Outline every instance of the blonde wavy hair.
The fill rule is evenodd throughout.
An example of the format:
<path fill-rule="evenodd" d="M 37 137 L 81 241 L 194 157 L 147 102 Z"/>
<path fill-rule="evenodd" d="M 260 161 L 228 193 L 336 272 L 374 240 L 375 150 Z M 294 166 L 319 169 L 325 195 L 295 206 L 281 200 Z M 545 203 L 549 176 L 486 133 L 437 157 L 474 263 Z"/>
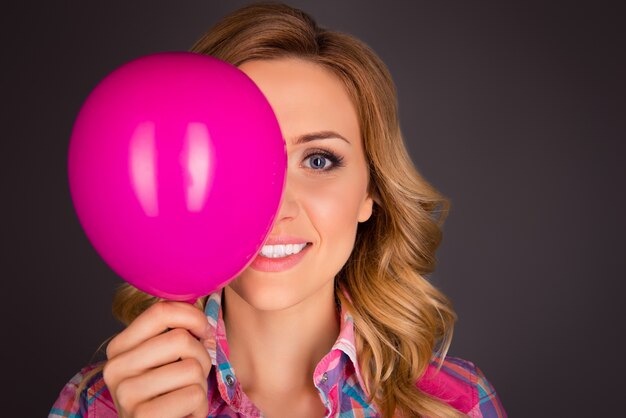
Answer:
<path fill-rule="evenodd" d="M 445 403 L 420 391 L 415 384 L 434 358 L 445 358 L 451 342 L 456 315 L 448 298 L 433 286 L 424 276 L 436 268 L 435 252 L 442 238 L 441 228 L 449 209 L 449 201 L 432 187 L 417 171 L 406 150 L 399 126 L 396 89 L 387 67 L 368 46 L 350 35 L 321 28 L 309 15 L 298 9 L 279 3 L 258 3 L 246 6 L 225 17 L 196 42 L 190 51 L 216 57 L 238 66 L 249 60 L 294 57 L 308 60 L 329 69 L 343 81 L 358 113 L 363 143 L 370 174 L 368 190 L 375 201 L 372 217 L 366 222 L 359 224 L 354 250 L 335 280 L 335 295 L 354 318 L 358 357 L 370 403 L 375 402 L 384 417 L 457 417 L 463 415 Z M 146 294 L 126 284 L 118 289 L 113 302 L 113 312 L 118 319 L 127 324 L 159 299 Z M 204 298 L 197 301 L 198 308 L 203 308 Z M 346 289 L 349 299 L 344 296 L 341 287 Z"/>

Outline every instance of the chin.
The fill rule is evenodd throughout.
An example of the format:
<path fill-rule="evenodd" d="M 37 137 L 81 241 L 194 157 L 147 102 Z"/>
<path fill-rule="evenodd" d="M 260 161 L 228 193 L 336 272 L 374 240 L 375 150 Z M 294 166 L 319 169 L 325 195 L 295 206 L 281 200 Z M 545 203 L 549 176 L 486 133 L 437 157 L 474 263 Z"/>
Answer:
<path fill-rule="evenodd" d="M 233 292 L 253 309 L 260 311 L 280 311 L 291 307 L 301 302 L 304 298 L 298 291 L 283 283 L 255 283 L 257 280 L 247 280 L 239 277 L 228 286 Z"/>
<path fill-rule="evenodd" d="M 249 272 L 252 274 L 245 274 L 232 281 L 228 286 L 234 293 L 254 310 L 263 311 L 279 311 L 287 309 L 299 304 L 311 297 L 318 296 L 320 291 L 327 286 L 333 286 L 333 280 L 323 283 L 319 283 L 314 286 L 305 286 L 306 281 L 305 277 L 294 286 L 293 277 L 289 280 L 286 276 L 282 281 L 280 277 L 268 277 L 267 273 Z"/>

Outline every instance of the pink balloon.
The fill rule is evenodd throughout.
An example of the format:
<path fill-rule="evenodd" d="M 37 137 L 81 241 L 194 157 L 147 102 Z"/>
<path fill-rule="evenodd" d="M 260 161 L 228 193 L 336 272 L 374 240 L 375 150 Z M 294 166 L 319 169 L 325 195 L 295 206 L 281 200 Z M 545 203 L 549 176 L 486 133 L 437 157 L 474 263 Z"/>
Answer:
<path fill-rule="evenodd" d="M 273 110 L 257 86 L 239 69 L 213 57 L 187 52 L 169 52 L 145 56 L 119 67 L 99 83 L 82 106 L 74 125 L 69 147 L 68 170 L 71 197 L 80 222 L 88 238 L 98 253 L 111 268 L 125 280 L 145 292 L 170 300 L 192 300 L 215 291 L 225 285 L 252 262 L 270 231 L 279 206 L 285 181 L 287 164 L 286 146 Z"/>

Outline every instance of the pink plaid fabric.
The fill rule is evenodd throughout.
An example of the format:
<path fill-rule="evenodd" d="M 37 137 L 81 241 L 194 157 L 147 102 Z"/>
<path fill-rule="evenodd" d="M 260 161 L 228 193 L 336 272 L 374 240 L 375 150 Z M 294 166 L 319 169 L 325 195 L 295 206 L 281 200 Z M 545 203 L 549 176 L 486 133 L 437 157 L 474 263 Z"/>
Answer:
<path fill-rule="evenodd" d="M 333 347 L 317 364 L 312 378 L 320 396 L 320 400 L 326 408 L 325 417 L 355 418 L 360 417 L 380 417 L 380 412 L 375 405 L 367 403 L 367 395 L 357 360 L 353 318 L 347 311 L 342 309 L 338 312 L 340 319 L 340 333 Z M 416 384 L 420 390 L 446 402 L 451 406 L 471 417 L 506 417 L 505 411 L 493 387 L 478 368 L 472 363 L 455 357 L 448 357 L 443 360 L 434 358 L 423 377 Z M 243 417 L 250 418 L 263 417 L 262 413 L 247 396 L 242 389 L 229 360 L 229 350 L 221 308 L 221 291 L 209 296 L 205 310 L 208 320 L 216 329 L 216 350 L 210 353 L 213 365 L 208 381 L 209 417 Z M 90 379 L 82 393 L 76 394 L 77 386 L 95 365 L 84 368 L 70 380 L 51 409 L 49 417 L 89 417 L 108 418 L 117 416 L 111 397 L 100 372 Z"/>

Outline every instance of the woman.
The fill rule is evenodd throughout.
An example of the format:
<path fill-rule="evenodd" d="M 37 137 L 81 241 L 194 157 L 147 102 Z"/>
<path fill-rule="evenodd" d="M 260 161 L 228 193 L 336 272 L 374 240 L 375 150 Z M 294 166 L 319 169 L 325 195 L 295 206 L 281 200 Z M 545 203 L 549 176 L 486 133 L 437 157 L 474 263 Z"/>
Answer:
<path fill-rule="evenodd" d="M 416 172 L 403 144 L 397 117 L 396 92 L 386 66 L 367 46 L 350 36 L 322 29 L 304 12 L 281 4 L 255 5 L 242 8 L 222 20 L 193 46 L 192 51 L 215 56 L 237 66 L 257 84 L 273 106 L 287 144 L 288 161 L 287 182 L 279 212 L 265 246 L 252 264 L 223 289 L 191 305 L 157 300 L 127 285 L 120 289 L 114 301 L 114 313 L 129 326 L 109 342 L 106 363 L 86 367 L 65 387 L 50 416 L 168 416 L 320 417 L 327 416 L 505 416 L 493 387 L 470 361 L 446 357 L 456 317 L 449 301 L 423 277 L 435 268 L 435 251 L 441 239 L 441 229 L 449 203 Z"/>

